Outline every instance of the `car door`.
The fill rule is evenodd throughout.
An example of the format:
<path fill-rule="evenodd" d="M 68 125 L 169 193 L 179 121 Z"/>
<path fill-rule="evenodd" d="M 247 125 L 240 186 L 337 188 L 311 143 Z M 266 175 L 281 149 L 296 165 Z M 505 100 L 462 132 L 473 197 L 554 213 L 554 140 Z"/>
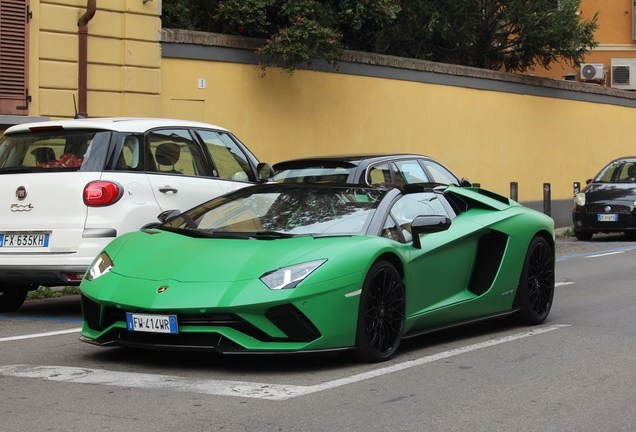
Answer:
<path fill-rule="evenodd" d="M 409 262 L 406 268 L 404 279 L 407 299 L 407 317 L 412 319 L 419 325 L 435 325 L 437 317 L 428 315 L 440 310 L 447 310 L 443 318 L 453 318 L 446 308 L 452 305 L 470 300 L 476 296 L 466 290 L 471 274 L 478 239 L 473 234 L 480 226 L 462 218 L 456 218 L 443 195 L 436 192 L 423 192 L 404 195 L 393 204 L 385 228 L 390 225 L 388 232 L 399 241 L 412 246 L 412 238 L 409 225 L 415 217 L 426 215 L 439 215 L 454 219 L 451 226 L 447 231 L 421 236 L 421 249 L 410 246 L 407 250 Z"/>
<path fill-rule="evenodd" d="M 188 129 L 182 128 L 157 129 L 147 133 L 145 141 L 152 156 L 151 161 L 146 168 L 146 174 L 150 182 L 155 199 L 162 211 L 177 209 L 183 211 L 201 203 L 225 193 L 204 155 L 204 150 Z"/>

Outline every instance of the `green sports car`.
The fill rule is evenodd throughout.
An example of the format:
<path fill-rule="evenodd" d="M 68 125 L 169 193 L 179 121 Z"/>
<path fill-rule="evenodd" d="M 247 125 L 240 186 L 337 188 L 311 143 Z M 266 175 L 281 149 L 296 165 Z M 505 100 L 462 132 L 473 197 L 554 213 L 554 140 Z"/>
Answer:
<path fill-rule="evenodd" d="M 116 238 L 95 259 L 81 284 L 81 300 L 84 322 L 81 340 L 98 345 L 180 350 L 207 350 L 223 353 L 309 353 L 350 350 L 360 361 L 375 362 L 392 358 L 402 339 L 451 326 L 511 315 L 524 324 L 540 324 L 547 318 L 553 301 L 555 254 L 553 219 L 487 190 L 434 184 L 373 187 L 338 185 L 263 184 L 238 190 L 166 219 L 162 224 Z"/>

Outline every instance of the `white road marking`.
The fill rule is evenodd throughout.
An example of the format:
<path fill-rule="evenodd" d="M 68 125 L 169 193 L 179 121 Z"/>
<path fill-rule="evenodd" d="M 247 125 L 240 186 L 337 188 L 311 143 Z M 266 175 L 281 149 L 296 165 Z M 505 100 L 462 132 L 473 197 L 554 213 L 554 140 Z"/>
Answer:
<path fill-rule="evenodd" d="M 599 254 L 589 255 L 584 258 L 589 258 L 602 257 L 616 254 L 620 254 L 626 252 L 623 250 L 619 251 L 617 251 Z"/>
<path fill-rule="evenodd" d="M 555 287 L 563 286 L 573 284 L 575 283 L 572 281 L 568 281 L 566 282 L 559 282 L 555 283 Z"/>
<path fill-rule="evenodd" d="M 233 396 L 271 400 L 285 400 L 347 385 L 384 375 L 474 351 L 561 329 L 569 325 L 554 325 L 548 327 L 538 328 L 532 331 L 515 334 L 451 350 L 340 379 L 310 386 L 304 386 L 217 380 L 204 380 L 184 377 L 138 373 L 118 372 L 95 369 L 55 366 L 16 365 L 0 366 L 0 376 L 8 376 L 44 379 L 63 382 L 106 385 L 133 388 L 158 389 L 224 396 Z"/>
<path fill-rule="evenodd" d="M 0 342 L 19 340 L 26 339 L 51 336 L 80 332 L 82 328 L 73 328 L 75 329 L 62 330 L 60 331 L 48 332 L 18 336 L 0 338 Z"/>

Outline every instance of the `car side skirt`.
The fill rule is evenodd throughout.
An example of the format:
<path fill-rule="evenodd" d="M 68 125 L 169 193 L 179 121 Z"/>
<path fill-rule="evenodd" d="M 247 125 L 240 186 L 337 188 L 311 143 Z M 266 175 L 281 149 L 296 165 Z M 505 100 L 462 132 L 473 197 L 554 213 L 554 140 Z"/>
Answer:
<path fill-rule="evenodd" d="M 520 307 L 516 307 L 508 311 L 489 315 L 477 318 L 446 324 L 434 327 L 421 329 L 407 334 L 403 336 L 403 339 L 408 339 L 414 337 L 420 336 L 426 334 L 444 330 L 476 323 L 486 321 L 502 318 L 512 315 L 519 311 Z"/>

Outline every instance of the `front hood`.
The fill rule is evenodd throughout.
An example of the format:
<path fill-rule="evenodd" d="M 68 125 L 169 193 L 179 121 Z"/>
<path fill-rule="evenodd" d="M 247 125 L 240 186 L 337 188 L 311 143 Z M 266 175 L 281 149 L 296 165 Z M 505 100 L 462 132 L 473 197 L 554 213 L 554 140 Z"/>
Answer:
<path fill-rule="evenodd" d="M 305 259 L 303 257 L 339 240 L 338 238 L 315 239 L 311 237 L 303 237 L 273 240 L 247 240 L 204 238 L 194 238 L 169 232 L 156 230 L 152 234 L 142 231 L 132 234 L 119 251 L 106 249 L 114 263 L 112 272 L 125 276 L 156 281 L 171 279 L 182 282 L 226 282 L 255 279 L 270 271 L 293 264 L 326 257 L 312 257 Z"/>
<path fill-rule="evenodd" d="M 636 200 L 636 184 L 632 183 L 590 183 L 584 190 L 587 204 L 591 203 L 600 202 L 606 203 L 617 202 L 623 202 L 630 203 L 627 205 L 633 205 Z"/>

